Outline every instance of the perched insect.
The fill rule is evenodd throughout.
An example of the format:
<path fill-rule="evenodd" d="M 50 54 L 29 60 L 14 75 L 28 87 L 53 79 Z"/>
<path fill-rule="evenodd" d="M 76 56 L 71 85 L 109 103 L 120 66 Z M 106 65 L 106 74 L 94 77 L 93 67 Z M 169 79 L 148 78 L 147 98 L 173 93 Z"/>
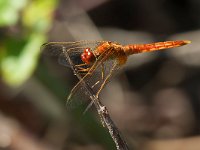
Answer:
<path fill-rule="evenodd" d="M 69 64 L 66 55 L 67 53 L 75 66 L 78 72 L 81 77 L 81 79 L 74 87 L 68 97 L 68 103 L 74 94 L 81 86 L 83 80 L 89 84 L 96 94 L 96 97 L 98 97 L 101 91 L 109 80 L 115 71 L 126 63 L 128 56 L 139 53 L 148 52 L 164 49 L 173 48 L 185 45 L 191 42 L 187 40 L 180 40 L 178 41 L 171 41 L 159 42 L 148 44 L 136 44 L 122 45 L 118 43 L 107 41 L 88 41 L 66 42 L 51 42 L 47 43 L 42 46 L 42 50 L 46 53 L 53 55 L 58 56 L 59 63 L 68 66 Z"/>

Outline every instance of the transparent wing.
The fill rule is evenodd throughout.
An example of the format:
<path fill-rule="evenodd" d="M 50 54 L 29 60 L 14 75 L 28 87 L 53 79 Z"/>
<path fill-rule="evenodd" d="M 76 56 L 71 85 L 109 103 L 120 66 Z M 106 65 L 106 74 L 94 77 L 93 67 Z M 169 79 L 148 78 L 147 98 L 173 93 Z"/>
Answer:
<path fill-rule="evenodd" d="M 103 42 L 104 41 L 78 41 L 76 42 L 52 42 L 46 43 L 41 46 L 42 53 L 44 53 L 46 55 L 57 57 L 58 59 L 59 64 L 69 67 L 69 64 L 67 60 L 66 61 L 66 57 L 63 52 L 63 48 L 67 53 L 68 51 L 68 53 L 70 57 L 72 61 L 73 59 L 73 63 L 78 64 L 83 63 L 80 58 L 80 56 L 85 48 L 86 48 L 90 47 L 92 51 L 95 47 Z"/>

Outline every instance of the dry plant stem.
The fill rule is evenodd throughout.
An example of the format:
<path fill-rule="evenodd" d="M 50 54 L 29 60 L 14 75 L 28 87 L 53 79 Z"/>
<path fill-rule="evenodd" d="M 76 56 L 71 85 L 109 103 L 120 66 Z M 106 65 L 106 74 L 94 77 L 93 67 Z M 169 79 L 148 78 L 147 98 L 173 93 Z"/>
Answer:
<path fill-rule="evenodd" d="M 95 94 L 91 87 L 83 80 L 82 79 L 82 83 L 87 91 L 87 92 L 90 97 L 90 98 L 94 104 L 97 110 L 102 122 L 102 125 L 108 129 L 111 136 L 115 143 L 117 149 L 120 150 L 127 150 L 129 149 L 126 143 L 121 136 L 120 132 L 117 127 L 116 127 L 109 114 L 107 109 L 100 101 L 95 95 Z M 66 53 L 64 53 L 66 56 L 68 62 L 69 62 L 72 69 L 79 80 L 81 80 L 81 76 L 79 75 L 75 66 L 72 62 L 68 54 Z"/>

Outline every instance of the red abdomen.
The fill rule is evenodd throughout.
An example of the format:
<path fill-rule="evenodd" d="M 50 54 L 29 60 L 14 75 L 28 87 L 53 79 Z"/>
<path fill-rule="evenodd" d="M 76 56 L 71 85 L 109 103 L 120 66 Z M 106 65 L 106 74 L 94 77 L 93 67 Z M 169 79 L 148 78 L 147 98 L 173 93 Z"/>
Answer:
<path fill-rule="evenodd" d="M 164 49 L 172 48 L 181 46 L 191 43 L 190 41 L 186 40 L 182 40 L 178 41 L 170 41 L 160 42 L 148 44 L 133 44 L 124 46 L 124 48 L 126 55 L 129 55 L 137 53 L 147 52 L 159 50 Z"/>

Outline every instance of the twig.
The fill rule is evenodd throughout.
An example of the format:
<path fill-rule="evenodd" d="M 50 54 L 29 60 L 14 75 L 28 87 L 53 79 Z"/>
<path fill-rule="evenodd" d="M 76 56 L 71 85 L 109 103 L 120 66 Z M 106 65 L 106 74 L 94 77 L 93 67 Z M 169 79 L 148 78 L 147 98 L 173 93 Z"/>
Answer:
<path fill-rule="evenodd" d="M 91 87 L 83 80 L 82 83 L 91 99 L 95 106 L 101 119 L 102 125 L 108 129 L 110 134 L 112 138 L 115 143 L 117 150 L 127 150 L 129 149 L 126 143 L 121 136 L 120 132 L 116 126 L 115 125 L 111 118 L 107 109 L 100 101 L 95 95 L 95 94 Z M 75 66 L 71 60 L 68 54 L 63 50 L 64 53 L 70 65 L 72 70 L 79 80 L 81 80 L 81 77 L 78 72 Z"/>

